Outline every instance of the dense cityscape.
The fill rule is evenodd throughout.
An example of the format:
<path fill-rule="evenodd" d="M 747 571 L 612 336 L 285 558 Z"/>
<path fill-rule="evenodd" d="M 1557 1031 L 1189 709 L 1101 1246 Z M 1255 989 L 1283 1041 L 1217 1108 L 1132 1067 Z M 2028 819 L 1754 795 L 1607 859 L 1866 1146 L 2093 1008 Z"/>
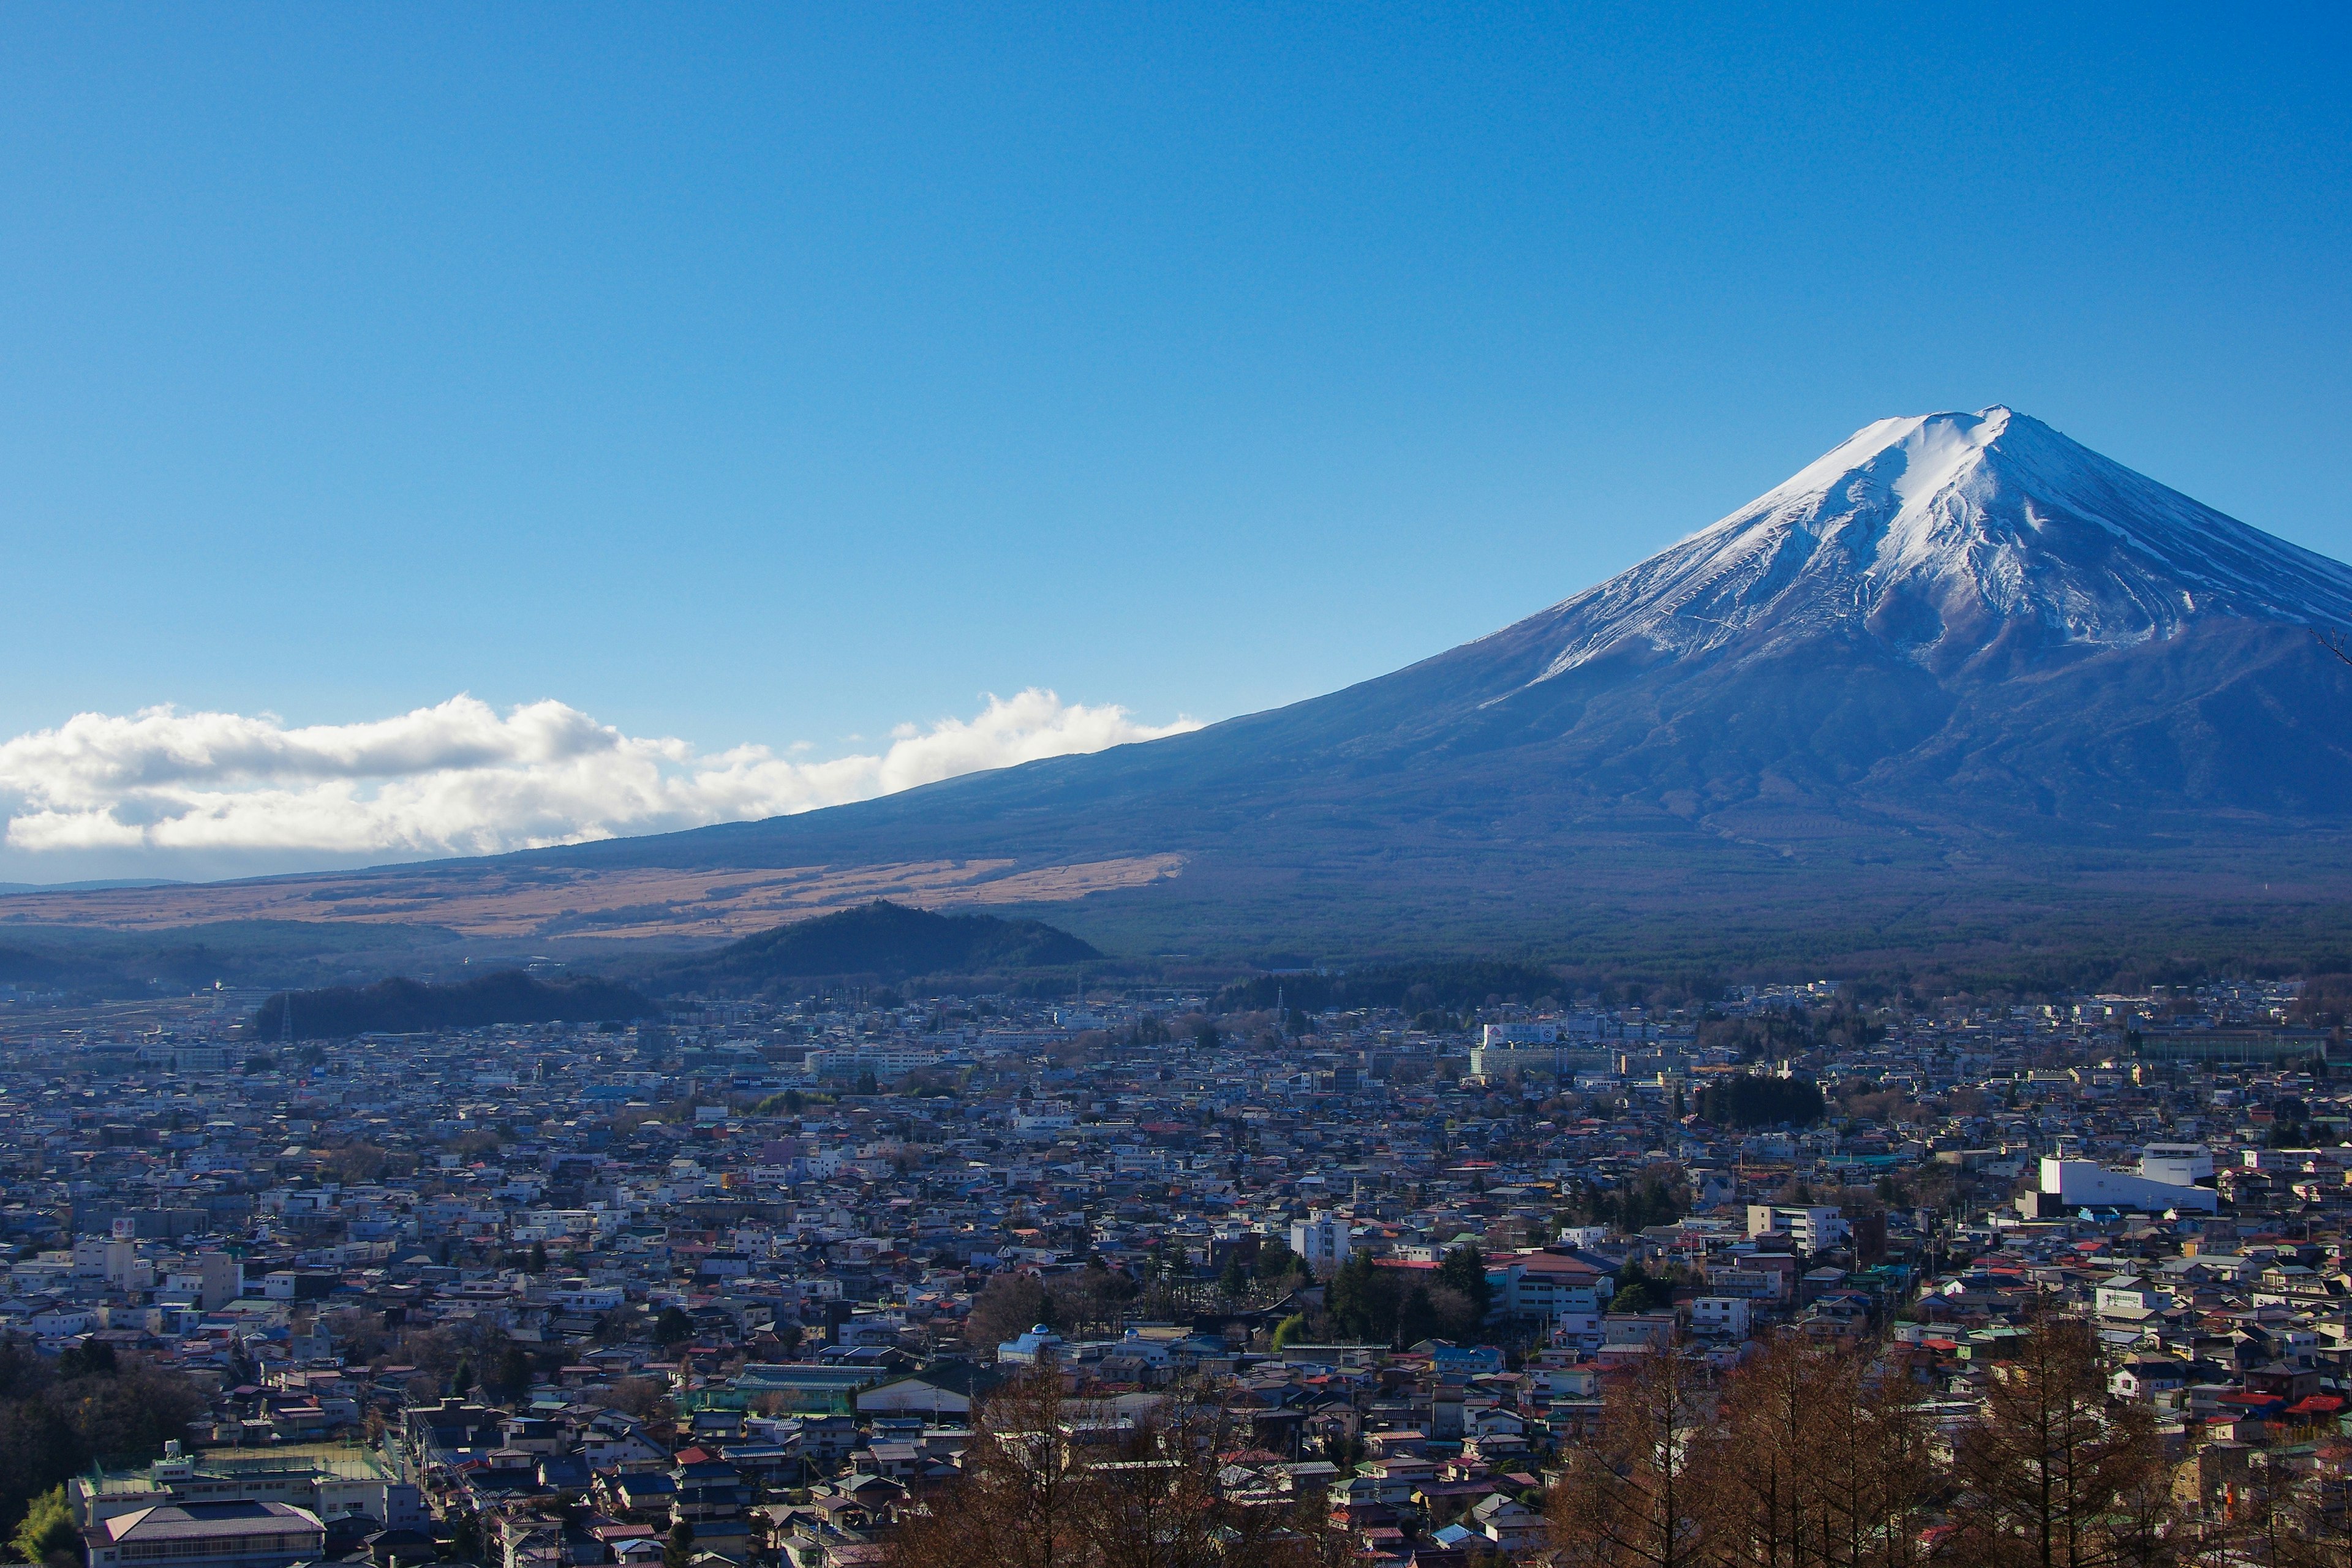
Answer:
<path fill-rule="evenodd" d="M 1279 1513 L 1286 1540 L 1363 1563 L 1434 1565 L 1555 1554 L 1579 1468 L 1664 1363 L 1711 1400 L 1789 1343 L 1862 1358 L 1932 1441 L 1961 1453 L 2029 1339 L 2084 1327 L 2103 1387 L 2168 1483 L 2169 1539 L 2242 1526 L 2252 1506 L 2340 1521 L 2352 1305 L 2346 1293 L 2352 1103 L 2326 1072 L 2334 1021 L 2293 983 L 2225 984 L 2023 1005 L 1906 1005 L 1812 983 L 1612 1005 L 1594 995 L 1443 1012 L 1307 1012 L 1265 1007 L 1168 991 L 1058 1002 L 859 993 L 778 1003 L 711 1003 L 636 1025 L 551 1025 L 296 1044 L 238 1033 L 235 1015 L 139 1032 L 45 1028 L 38 1005 L 14 1005 L 0 1085 L 8 1501 L 94 1564 L 341 1560 L 824 1567 L 937 1558 L 937 1503 L 983 1472 L 992 1415 L 1050 1395 L 1065 1432 L 1206 1444 L 1216 1505 Z M 1916 1557 L 1968 1522 L 1952 1491 L 1919 1497 L 1900 1527 Z"/>

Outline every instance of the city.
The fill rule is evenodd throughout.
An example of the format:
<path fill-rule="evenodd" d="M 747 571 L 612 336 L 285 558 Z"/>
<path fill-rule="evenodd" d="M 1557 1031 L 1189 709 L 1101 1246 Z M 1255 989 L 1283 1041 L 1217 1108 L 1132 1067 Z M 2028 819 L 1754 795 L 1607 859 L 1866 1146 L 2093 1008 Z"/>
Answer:
<path fill-rule="evenodd" d="M 2327 1073 L 2342 1036 L 2286 983 L 2223 984 L 2027 1005 L 1871 1006 L 1821 981 L 1664 1005 L 1479 1008 L 1476 1016 L 1218 1009 L 1214 995 L 846 997 L 706 1005 L 645 1025 L 554 1025 L 286 1046 L 203 1029 L 43 1034 L 39 1009 L 16 1008 L 0 1100 L 5 1341 L 84 1381 L 139 1373 L 148 1407 L 185 1417 L 163 1458 L 114 1469 L 91 1451 L 47 1455 L 93 1562 L 141 1560 L 142 1533 L 169 1528 L 175 1562 L 478 1559 L 504 1568 L 651 1559 L 816 1568 L 872 1562 L 951 1484 L 988 1404 L 1048 1376 L 1059 1395 L 1138 1430 L 1174 1411 L 1214 1410 L 1225 1434 L 1221 1492 L 1300 1509 L 1359 1562 L 1444 1564 L 1548 1552 L 1545 1501 L 1631 1372 L 1664 1355 L 1720 1379 L 1787 1337 L 1871 1352 L 1947 1437 L 1975 1419 L 2017 1335 L 2055 1313 L 2089 1325 L 2168 1467 L 2195 1477 L 2185 1517 L 2220 1523 L 2260 1484 L 2297 1499 L 2342 1487 L 2352 1357 L 2352 1099 Z M 278 1510 L 281 1546 L 255 1549 L 251 1507 Z M 1923 1510 L 1919 1541 L 1954 1523 Z"/>
<path fill-rule="evenodd" d="M 0 1568 L 2352 1568 L 2352 8 L 1669 5 L 858 5 L 9 1 L 0 28 Z"/>

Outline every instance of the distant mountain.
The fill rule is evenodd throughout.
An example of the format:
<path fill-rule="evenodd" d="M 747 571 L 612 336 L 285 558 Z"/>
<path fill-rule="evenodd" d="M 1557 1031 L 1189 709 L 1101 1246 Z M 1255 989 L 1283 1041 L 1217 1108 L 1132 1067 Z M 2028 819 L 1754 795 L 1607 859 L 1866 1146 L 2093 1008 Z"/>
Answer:
<path fill-rule="evenodd" d="M 572 868 L 859 865 L 999 856 L 1024 868 L 1174 852 L 1181 875 L 1087 900 L 1084 928 L 1113 942 L 1192 949 L 1260 942 L 1354 954 L 1534 941 L 1604 959 L 1798 962 L 1812 954 L 1998 943 L 2041 930 L 2068 942 L 2171 932 L 2226 907 L 2251 939 L 2285 921 L 2294 940 L 2344 942 L 2330 910 L 2352 905 L 2352 671 L 2313 632 L 2352 625 L 2352 569 L 2263 533 L 2096 455 L 2041 423 L 2000 407 L 1875 423 L 1750 504 L 1630 571 L 1489 637 L 1337 693 L 1169 739 L 962 778 L 871 802 L 780 819 L 530 853 L 520 860 Z"/>
<path fill-rule="evenodd" d="M 1033 920 L 1006 920 L 989 915 L 941 915 L 878 900 L 871 903 L 756 934 L 699 957 L 662 967 L 651 975 L 651 984 L 667 991 L 744 994 L 786 981 L 863 976 L 891 982 L 933 973 L 994 974 L 1083 962 L 1103 956 L 1094 946 L 1051 926 Z"/>
<path fill-rule="evenodd" d="M 437 1029 L 559 1022 L 615 1022 L 659 1015 L 659 1007 L 630 988 L 600 979 L 582 978 L 544 981 L 520 971 L 500 971 L 450 984 L 432 984 L 397 976 L 362 987 L 342 986 L 272 995 L 246 1026 L 248 1037 L 260 1042 L 347 1037 L 368 1033 L 410 1033 Z"/>
<path fill-rule="evenodd" d="M 1126 952 L 1311 954 L 1349 962 L 1444 951 L 1527 956 L 1576 966 L 1766 970 L 2078 950 L 2200 963 L 2227 954 L 2347 954 L 2352 925 L 2352 670 L 2314 635 L 2352 626 L 2352 568 L 2277 540 L 2099 456 L 2032 418 L 1998 407 L 1877 422 L 1743 508 L 1630 570 L 1488 637 L 1336 693 L 1168 739 L 961 778 L 875 801 L 782 818 L 370 875 L 389 900 L 428 879 L 562 878 L 566 906 L 592 909 L 597 882 L 779 867 L 907 877 L 960 866 L 959 901 L 1066 906 L 1055 919 Z"/>

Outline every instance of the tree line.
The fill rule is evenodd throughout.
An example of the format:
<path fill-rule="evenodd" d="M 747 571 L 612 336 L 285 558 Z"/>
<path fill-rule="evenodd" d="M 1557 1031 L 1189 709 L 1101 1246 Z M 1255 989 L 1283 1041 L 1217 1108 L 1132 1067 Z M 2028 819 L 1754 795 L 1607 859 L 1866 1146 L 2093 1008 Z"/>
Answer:
<path fill-rule="evenodd" d="M 1066 1395 L 1059 1377 L 1048 1371 L 1013 1385 L 980 1407 L 957 1479 L 902 1511 L 886 1546 L 885 1568 L 1339 1568 L 1349 1559 L 1344 1540 L 1327 1529 L 1313 1500 L 1227 1486 L 1222 1456 L 1248 1445 L 1247 1429 L 1232 1427 L 1215 1403 L 1181 1392 L 1146 1419 L 1123 1420 L 1108 1406 Z"/>
<path fill-rule="evenodd" d="M 38 1500 L 96 1462 L 116 1465 L 141 1463 L 161 1453 L 164 1441 L 189 1437 L 188 1425 L 205 1413 L 205 1400 L 187 1376 L 115 1352 L 102 1342 L 89 1342 L 50 1360 L 25 1342 L 0 1341 L 0 1538 L 15 1538 L 30 1522 L 35 1536 L 54 1531 L 55 1508 L 40 1508 Z"/>
<path fill-rule="evenodd" d="M 1479 1333 L 1491 1306 L 1492 1291 L 1478 1248 L 1465 1244 L 1446 1252 L 1434 1270 L 1427 1271 L 1377 1266 L 1368 1252 L 1355 1250 L 1331 1276 L 1325 1293 L 1324 1325 L 1334 1338 L 1408 1347 L 1432 1338 L 1462 1342 Z"/>
<path fill-rule="evenodd" d="M 586 977 L 546 981 L 518 970 L 501 971 L 449 984 L 433 984 L 396 976 L 362 987 L 340 986 L 271 995 L 246 1024 L 247 1037 L 259 1041 L 329 1039 L 375 1032 L 396 1033 L 550 1022 L 607 1022 L 657 1016 L 661 1010 L 636 991 L 610 981 Z"/>
<path fill-rule="evenodd" d="M 1909 1568 L 1933 1563 L 1993 1568 L 2342 1568 L 2352 1560 L 2342 1483 L 2244 1447 L 2213 1451 L 2235 1466 L 2169 1458 L 2148 1407 L 2110 1393 L 2107 1361 L 2087 1323 L 2052 1314 L 2030 1325 L 1989 1369 L 1979 1408 L 1958 1418 L 1933 1405 L 1884 1344 L 1844 1345 L 1786 1331 L 1719 1378 L 1693 1358 L 1665 1351 L 1643 1356 L 1611 1381 L 1591 1427 L 1569 1447 L 1549 1505 L 1556 1568 Z"/>
<path fill-rule="evenodd" d="M 2168 1453 L 2149 1408 L 2111 1392 L 2108 1360 L 2087 1323 L 2054 1313 L 2034 1321 L 2000 1349 L 1973 1405 L 1935 1400 L 1895 1345 L 1843 1342 L 1783 1330 L 1727 1372 L 1672 1349 L 1644 1354 L 1606 1374 L 1598 1407 L 1564 1444 L 1546 1500 L 1550 1568 L 2347 1568 L 2352 1549 L 2344 1484 L 2309 1447 L 2207 1448 L 2184 1458 Z M 981 1407 L 959 1477 L 905 1510 L 886 1546 L 886 1568 L 1329 1568 L 1353 1558 L 1356 1542 L 1314 1499 L 1276 1491 L 1252 1472 L 1223 1468 L 1250 1437 L 1206 1393 L 1181 1389 L 1134 1423 L 1070 1395 L 1050 1371 L 1012 1385 Z"/>

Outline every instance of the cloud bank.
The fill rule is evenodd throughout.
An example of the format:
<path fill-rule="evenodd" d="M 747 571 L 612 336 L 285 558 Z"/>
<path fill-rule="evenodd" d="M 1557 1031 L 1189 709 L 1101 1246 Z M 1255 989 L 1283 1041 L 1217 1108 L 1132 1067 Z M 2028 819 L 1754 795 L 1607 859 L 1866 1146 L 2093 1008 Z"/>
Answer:
<path fill-rule="evenodd" d="M 289 729 L 273 717 L 151 708 L 126 717 L 90 713 L 0 742 L 0 812 L 5 813 L 5 846 L 16 858 L 117 852 L 424 857 L 482 854 L 791 814 L 881 795 L 968 773 L 1165 736 L 1200 727 L 1189 719 L 1159 728 L 1136 722 L 1122 707 L 1065 703 L 1051 690 L 1034 688 L 1008 700 L 991 696 L 977 717 L 898 727 L 887 750 L 818 762 L 795 762 L 757 744 L 705 754 L 680 740 L 632 737 L 557 700 L 520 705 L 504 714 L 467 695 L 380 721 Z"/>

